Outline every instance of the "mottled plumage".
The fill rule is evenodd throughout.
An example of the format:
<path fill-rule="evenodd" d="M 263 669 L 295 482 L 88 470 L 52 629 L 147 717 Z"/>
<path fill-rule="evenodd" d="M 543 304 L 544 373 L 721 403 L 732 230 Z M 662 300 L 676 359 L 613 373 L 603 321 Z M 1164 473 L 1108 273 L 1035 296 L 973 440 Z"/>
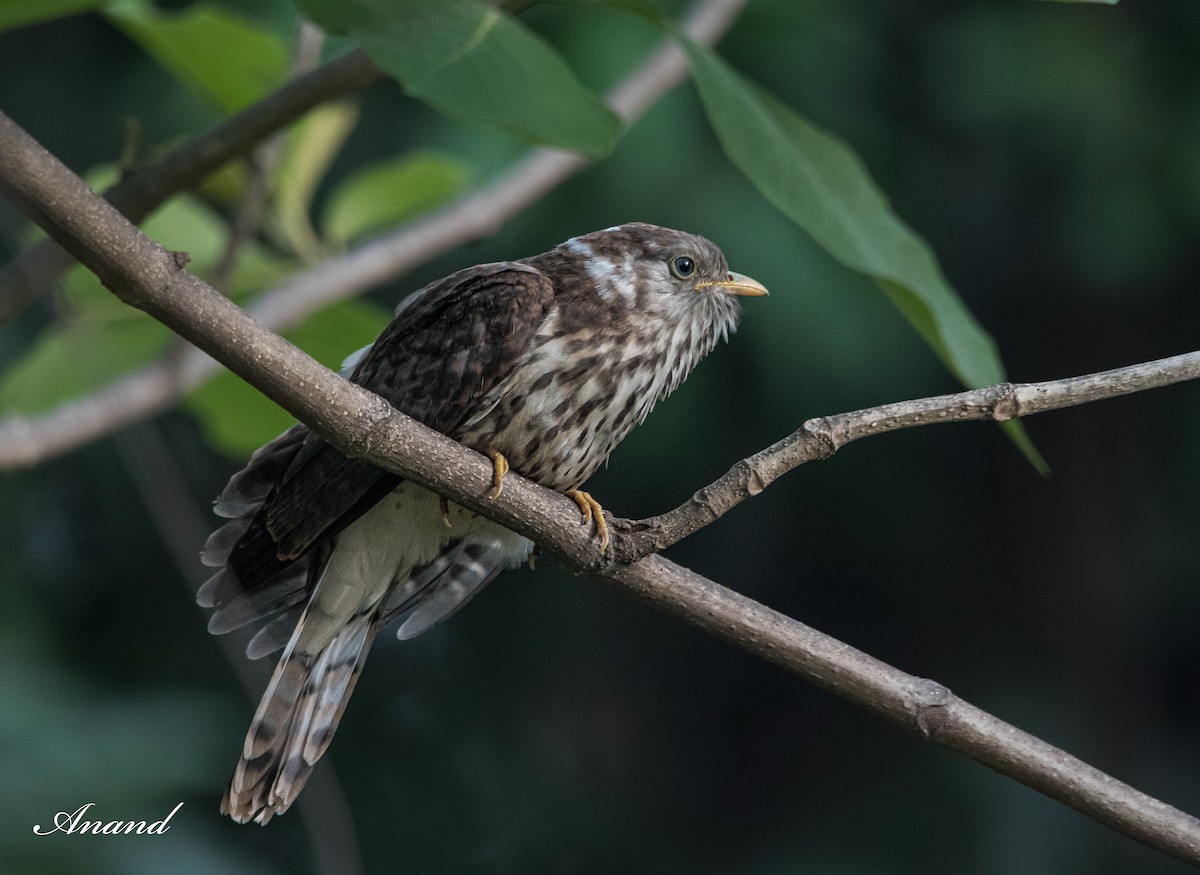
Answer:
<path fill-rule="evenodd" d="M 399 410 L 483 453 L 501 453 L 516 472 L 560 491 L 577 490 L 628 433 L 738 323 L 737 295 L 766 293 L 755 281 L 730 273 L 720 249 L 701 237 L 638 222 L 574 238 L 546 253 L 518 261 L 480 265 L 450 275 L 409 296 L 373 345 L 352 357 L 350 379 L 383 396 Z M 217 634 L 252 624 L 259 626 L 246 651 L 253 659 L 284 649 L 255 715 L 222 809 L 238 821 L 267 821 L 290 806 L 332 737 L 379 625 L 399 617 L 398 637 L 411 638 L 455 612 L 503 568 L 529 556 L 531 542 L 458 506 L 447 506 L 433 493 L 367 463 L 347 458 L 299 424 L 257 452 L 220 495 L 214 511 L 229 520 L 210 537 L 201 560 L 218 570 L 200 591 L 199 602 L 214 609 L 209 629 Z"/>

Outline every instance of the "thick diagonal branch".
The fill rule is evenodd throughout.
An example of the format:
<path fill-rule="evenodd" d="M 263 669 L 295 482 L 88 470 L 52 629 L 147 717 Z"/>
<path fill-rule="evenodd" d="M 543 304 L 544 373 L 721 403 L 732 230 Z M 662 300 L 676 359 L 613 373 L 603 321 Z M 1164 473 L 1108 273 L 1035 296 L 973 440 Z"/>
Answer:
<path fill-rule="evenodd" d="M 146 310 L 262 390 L 349 456 L 364 458 L 430 488 L 539 542 L 574 570 L 608 582 L 910 729 L 921 737 L 960 752 L 1077 809 L 1112 828 L 1193 865 L 1200 865 L 1200 821 L 963 702 L 937 683 L 909 675 L 656 555 L 628 565 L 603 561 L 594 538 L 579 524 L 575 506 L 567 498 L 511 474 L 501 495 L 491 501 L 492 467 L 488 460 L 395 411 L 384 400 L 340 378 L 256 322 L 184 269 L 185 259 L 147 239 L 6 117 L 0 115 L 0 191 L 19 205 L 128 303 Z"/>

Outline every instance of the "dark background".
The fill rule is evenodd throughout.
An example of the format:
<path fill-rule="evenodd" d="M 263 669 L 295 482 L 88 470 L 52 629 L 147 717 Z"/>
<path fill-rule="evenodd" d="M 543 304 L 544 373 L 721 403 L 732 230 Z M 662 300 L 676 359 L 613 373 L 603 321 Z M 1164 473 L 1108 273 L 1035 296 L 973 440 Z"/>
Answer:
<path fill-rule="evenodd" d="M 547 561 L 503 576 L 453 621 L 408 644 L 381 635 L 331 751 L 367 872 L 1180 873 L 1184 868 L 960 756 L 920 743 L 805 682 Z M 1054 472 L 1041 479 L 994 425 L 962 424 L 880 436 L 801 469 L 668 553 L 670 558 L 912 673 L 936 679 L 975 704 L 1182 809 L 1200 812 L 1200 547 L 1200 386 L 1184 385 L 1035 417 L 1025 425 Z M 1012 380 L 1035 382 L 1186 352 L 1199 346 L 1200 5 L 1183 1 L 1119 4 L 755 0 L 719 49 L 729 61 L 857 148 L 899 214 L 931 242 L 948 277 L 998 343 Z M 207 505 L 239 463 L 210 450 L 189 415 L 177 412 L 0 482 L 0 868 L 7 872 L 313 872 L 311 842 L 339 834 L 329 817 L 292 812 L 264 828 L 232 825 L 215 812 L 253 708 L 187 589 L 193 554 L 173 555 L 139 482 L 178 477 L 171 527 L 208 526 Z M 663 511 L 811 416 L 956 390 L 956 384 L 872 284 L 839 268 L 752 189 L 722 156 L 688 84 L 661 100 L 608 158 L 509 223 L 495 239 L 450 253 L 370 296 L 388 306 L 422 283 L 466 264 L 539 252 L 575 234 L 635 218 L 689 229 L 717 239 L 735 268 L 765 282 L 773 296 L 748 302 L 741 330 L 626 442 L 590 487 L 611 512 L 630 518 Z M 0 35 L 0 106 L 78 172 L 120 155 L 130 116 L 158 142 L 196 135 L 215 117 L 98 15 L 85 15 Z M 433 145 L 470 160 L 483 180 L 522 149 L 499 134 L 446 122 L 383 82 L 362 94 L 363 119 L 330 177 L 416 145 Z M 656 39 L 652 29 L 612 12 L 551 5 L 525 15 L 598 88 L 614 80 Z M 32 837 L 30 828 L 91 800 L 101 819 L 155 819 L 186 802 L 163 837 Z M 0 333 L 0 363 L 14 363 L 54 313 L 45 303 Z M 273 0 L 229 4 L 287 28 L 287 7 Z M 22 225 L 5 207 L 1 248 L 14 253 Z"/>

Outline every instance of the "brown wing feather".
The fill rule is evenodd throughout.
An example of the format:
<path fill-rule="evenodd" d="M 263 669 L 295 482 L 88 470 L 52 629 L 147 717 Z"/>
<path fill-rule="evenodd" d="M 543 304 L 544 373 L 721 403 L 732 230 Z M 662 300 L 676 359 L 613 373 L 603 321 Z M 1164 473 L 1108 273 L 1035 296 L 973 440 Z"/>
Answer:
<path fill-rule="evenodd" d="M 509 375 L 529 345 L 554 296 L 554 284 L 544 273 L 522 263 L 500 262 L 463 270 L 426 287 L 406 300 L 351 376 L 351 380 L 381 395 L 399 410 L 452 437 L 491 389 Z M 227 566 L 215 576 L 205 602 L 222 608 L 235 599 L 250 598 L 274 583 L 311 548 L 345 528 L 400 483 L 400 478 L 365 462 L 349 459 L 300 425 L 289 434 L 285 452 L 256 458 L 238 478 L 255 486 L 254 494 L 231 522 L 209 542 L 236 539 L 228 553 Z M 312 588 L 313 574 L 299 575 L 294 590 Z M 267 603 L 278 606 L 278 592 Z"/>
<path fill-rule="evenodd" d="M 548 276 L 531 266 L 514 262 L 500 262 L 463 270 L 430 287 L 411 305 L 403 306 L 350 378 L 385 398 L 398 409 L 445 434 L 456 436 L 457 429 L 473 411 L 479 400 L 511 373 L 529 346 L 554 297 L 554 285 Z"/>

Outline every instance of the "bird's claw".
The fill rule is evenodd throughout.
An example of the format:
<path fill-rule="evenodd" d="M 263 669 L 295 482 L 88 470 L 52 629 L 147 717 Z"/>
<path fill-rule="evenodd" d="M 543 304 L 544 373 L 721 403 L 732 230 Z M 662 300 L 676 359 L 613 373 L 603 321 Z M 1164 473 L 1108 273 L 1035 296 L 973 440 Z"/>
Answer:
<path fill-rule="evenodd" d="M 588 493 L 579 489 L 570 491 L 565 494 L 576 502 L 580 509 L 582 517 L 582 525 L 594 522 L 596 534 L 600 539 L 601 550 L 606 549 L 609 543 L 609 537 L 607 523 L 604 517 L 602 506 Z"/>
<path fill-rule="evenodd" d="M 510 469 L 509 463 L 503 454 L 494 450 L 489 450 L 487 454 L 491 459 L 493 464 L 493 482 L 492 489 L 489 495 L 489 499 L 493 501 L 499 497 L 502 492 L 504 479 Z"/>

